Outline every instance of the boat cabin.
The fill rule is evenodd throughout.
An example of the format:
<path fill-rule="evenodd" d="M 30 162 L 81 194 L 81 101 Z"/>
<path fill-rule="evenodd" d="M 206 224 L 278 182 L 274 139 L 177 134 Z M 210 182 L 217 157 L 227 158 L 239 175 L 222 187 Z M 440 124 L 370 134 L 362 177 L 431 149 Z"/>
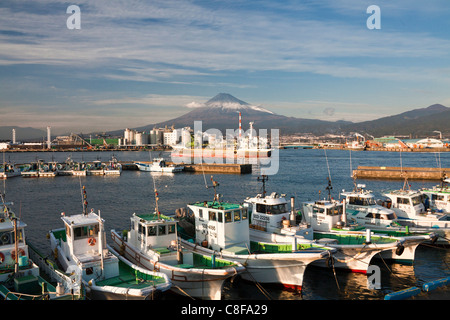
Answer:
<path fill-rule="evenodd" d="M 290 211 L 288 208 L 288 204 L 284 196 L 274 192 L 269 196 L 264 197 L 260 194 L 253 198 L 247 198 L 244 202 L 244 207 L 248 208 L 250 215 L 250 224 L 263 229 L 269 232 L 283 227 L 283 221 L 289 221 L 290 215 Z"/>
<path fill-rule="evenodd" d="M 147 214 L 139 215 L 132 213 L 130 230 L 127 235 L 127 242 L 131 245 L 145 252 L 149 249 L 157 253 L 166 252 L 171 246 L 174 250 L 177 243 L 177 221 L 167 216 L 154 214 Z"/>
<path fill-rule="evenodd" d="M 65 225 L 64 235 L 54 233 L 60 240 L 60 245 L 66 256 L 69 261 L 67 264 L 69 266 L 75 264 L 82 268 L 82 275 L 83 279 L 88 281 L 91 279 L 100 280 L 113 277 L 119 275 L 118 264 L 118 258 L 113 255 L 106 247 L 106 238 L 103 228 L 104 220 L 91 210 L 91 212 L 70 216 L 66 216 L 63 212 L 62 219 Z"/>
<path fill-rule="evenodd" d="M 425 200 L 425 205 L 426 209 L 431 208 L 429 209 L 435 210 L 442 213 L 450 214 L 450 178 L 448 178 L 443 180 L 442 186 L 435 186 L 432 188 L 425 188 L 420 191 L 425 196 L 426 196 Z"/>
<path fill-rule="evenodd" d="M 389 209 L 393 210 L 398 218 L 409 219 L 421 219 L 426 212 L 424 204 L 424 197 L 421 193 L 417 191 L 407 190 L 396 190 L 383 194 L 388 198 L 382 205 Z"/>
<path fill-rule="evenodd" d="M 344 224 L 343 222 L 345 218 L 343 215 L 343 203 L 332 200 L 318 200 L 320 201 L 308 202 L 303 203 L 303 212 L 304 218 L 309 225 L 316 231 L 329 231 L 333 228 L 337 227 Z"/>
<path fill-rule="evenodd" d="M 343 191 L 340 195 L 344 196 L 346 217 L 349 223 L 355 223 L 366 226 L 389 227 L 397 218 L 396 213 L 392 210 L 382 206 L 377 203 L 372 192 L 364 189 L 365 185 L 358 185 L 359 189 L 354 191 L 348 192 Z"/>
<path fill-rule="evenodd" d="M 25 237 L 24 228 L 27 226 L 24 222 L 6 217 L 2 214 L 0 220 L 0 282 L 4 281 L 3 275 L 9 275 L 4 272 L 14 271 L 14 266 L 16 262 L 16 257 L 20 268 L 28 264 L 28 248 L 25 241 Z M 16 233 L 14 225 L 16 222 Z M 18 257 L 16 254 L 16 250 L 18 250 Z M 16 238 L 17 240 L 17 249 L 16 246 Z"/>
<path fill-rule="evenodd" d="M 239 204 L 227 203 L 215 201 L 205 201 L 187 205 L 189 209 L 195 218 L 195 242 L 216 251 L 229 250 L 232 248 L 238 248 L 243 249 L 250 248 L 248 209 Z"/>

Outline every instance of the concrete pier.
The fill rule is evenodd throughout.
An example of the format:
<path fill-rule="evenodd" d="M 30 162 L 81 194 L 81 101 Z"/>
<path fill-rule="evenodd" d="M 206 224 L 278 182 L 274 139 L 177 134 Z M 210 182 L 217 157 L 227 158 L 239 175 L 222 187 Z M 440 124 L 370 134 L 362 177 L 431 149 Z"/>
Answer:
<path fill-rule="evenodd" d="M 378 167 L 370 166 L 359 166 L 353 173 L 357 179 L 377 179 L 398 180 L 402 180 L 406 178 L 413 180 L 441 180 L 444 173 L 450 176 L 450 168 L 431 168 L 409 167 L 386 167 L 382 166 Z"/>
<path fill-rule="evenodd" d="M 242 174 L 252 173 L 252 164 L 185 164 L 184 166 L 186 172 L 192 172 L 219 173 Z"/>

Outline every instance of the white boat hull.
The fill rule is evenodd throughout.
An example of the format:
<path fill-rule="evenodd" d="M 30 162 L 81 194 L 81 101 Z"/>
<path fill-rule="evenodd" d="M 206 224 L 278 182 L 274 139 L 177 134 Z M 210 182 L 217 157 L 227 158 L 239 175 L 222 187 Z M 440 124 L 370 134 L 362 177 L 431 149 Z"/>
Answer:
<path fill-rule="evenodd" d="M 311 263 L 318 260 L 326 258 L 329 254 L 327 251 L 302 253 L 245 254 L 229 254 L 222 252 L 219 253 L 209 249 L 196 245 L 182 239 L 183 245 L 203 254 L 215 254 L 226 259 L 234 260 L 246 266 L 247 272 L 242 272 L 241 277 L 245 280 L 261 283 L 280 284 L 287 288 L 298 290 L 302 290 L 304 272 L 307 266 Z"/>
<path fill-rule="evenodd" d="M 232 267 L 225 269 L 197 269 L 193 268 L 189 269 L 175 266 L 152 260 L 149 256 L 144 254 L 123 240 L 116 231 L 112 230 L 111 233 L 114 249 L 119 252 L 128 260 L 137 265 L 153 271 L 154 270 L 166 274 L 174 286 L 170 289 L 178 294 L 185 295 L 196 298 L 208 300 L 220 300 L 222 288 L 224 281 L 236 275 L 245 269 L 242 267 Z"/>

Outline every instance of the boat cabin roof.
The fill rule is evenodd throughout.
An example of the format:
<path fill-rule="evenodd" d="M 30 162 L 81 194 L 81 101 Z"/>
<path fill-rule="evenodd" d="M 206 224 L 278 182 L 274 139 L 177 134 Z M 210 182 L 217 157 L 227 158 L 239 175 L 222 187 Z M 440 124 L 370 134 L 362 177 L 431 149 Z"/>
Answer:
<path fill-rule="evenodd" d="M 163 223 L 168 222 L 177 222 L 176 220 L 172 218 L 165 215 L 160 214 L 158 218 L 158 216 L 156 213 L 146 214 L 135 214 L 134 212 L 133 216 L 138 218 L 142 220 L 140 222 L 147 224 Z"/>
<path fill-rule="evenodd" d="M 14 227 L 12 220 L 7 218 L 1 217 L 0 220 L 0 232 L 5 231 L 12 230 Z M 20 228 L 24 228 L 27 226 L 26 223 L 22 222 L 23 221 L 18 220 L 18 224 L 17 227 Z"/>
<path fill-rule="evenodd" d="M 281 195 L 276 192 L 273 192 L 269 195 L 265 195 L 267 196 L 263 197 L 262 194 L 257 194 L 256 197 L 250 198 L 248 198 L 244 201 L 252 203 L 257 203 L 271 205 L 283 204 L 287 204 L 287 201 L 284 194 L 281 194 Z"/>
<path fill-rule="evenodd" d="M 340 194 L 346 197 L 352 197 L 369 198 L 374 198 L 374 196 L 372 192 L 368 190 L 362 190 L 358 191 L 355 191 L 343 192 Z"/>
<path fill-rule="evenodd" d="M 229 210 L 233 210 L 241 208 L 240 204 L 229 203 L 213 201 L 206 201 L 202 202 L 198 202 L 190 204 L 190 205 L 195 206 L 202 208 L 212 209 L 219 210 L 225 210 L 223 211 Z"/>
<path fill-rule="evenodd" d="M 63 220 L 66 225 L 71 226 L 83 226 L 90 225 L 99 224 L 99 216 L 92 211 L 87 214 L 88 215 L 82 214 L 80 214 L 71 216 L 67 216 L 63 215 L 61 219 Z"/>

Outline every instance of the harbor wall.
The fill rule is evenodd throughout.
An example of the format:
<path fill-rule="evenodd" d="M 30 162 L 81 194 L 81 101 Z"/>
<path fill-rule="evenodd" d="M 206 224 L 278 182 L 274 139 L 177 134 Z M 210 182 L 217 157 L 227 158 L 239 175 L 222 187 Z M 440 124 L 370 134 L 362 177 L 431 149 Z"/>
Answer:
<path fill-rule="evenodd" d="M 450 175 L 450 168 L 432 168 L 410 167 L 406 167 L 364 166 L 358 166 L 358 168 L 353 171 L 354 176 L 359 179 L 379 179 L 398 180 L 402 180 L 406 178 L 414 180 L 441 180 L 444 174 Z"/>

